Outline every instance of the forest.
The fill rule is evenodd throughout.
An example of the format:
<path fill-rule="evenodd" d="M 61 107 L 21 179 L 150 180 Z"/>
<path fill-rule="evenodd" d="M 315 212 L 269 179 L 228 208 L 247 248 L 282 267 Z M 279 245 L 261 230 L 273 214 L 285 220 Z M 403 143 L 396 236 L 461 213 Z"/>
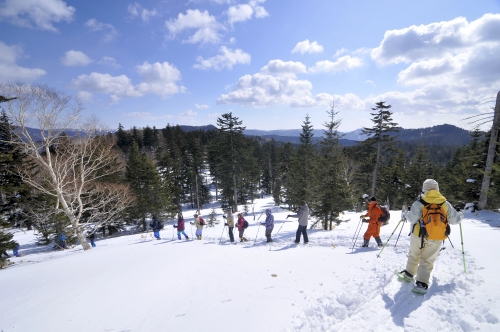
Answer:
<path fill-rule="evenodd" d="M 70 97 L 56 93 L 46 86 L 39 86 L 27 99 L 25 90 L 10 90 L 17 98 L 1 104 L 0 129 L 0 186 L 3 227 L 36 228 L 40 245 L 50 244 L 59 232 L 70 229 L 68 243 L 85 242 L 84 233 L 100 231 L 103 236 L 111 235 L 131 225 L 138 231 L 146 231 L 148 219 L 155 215 L 163 219 L 173 219 L 186 206 L 199 210 L 208 203 L 219 202 L 221 207 L 251 213 L 254 199 L 262 195 L 272 195 L 275 205 L 297 211 L 301 200 L 308 202 L 316 226 L 328 230 L 340 221 L 339 216 L 345 211 L 362 211 L 365 207 L 364 195 L 376 196 L 379 203 L 395 209 L 412 204 L 419 194 L 424 180 L 432 178 L 439 182 L 441 192 L 454 206 L 463 208 L 466 203 L 478 201 L 487 153 L 489 133 L 472 130 L 467 144 L 453 147 L 424 137 L 420 141 L 398 140 L 398 125 L 392 118 L 391 106 L 379 101 L 372 109 L 372 127 L 363 128 L 363 133 L 369 138 L 346 147 L 340 143 L 342 136 L 338 131 L 341 119 L 333 104 L 326 111 L 322 137 L 315 137 L 309 115 L 305 114 L 298 143 L 281 142 L 269 137 L 243 135 L 246 126 L 232 113 L 221 114 L 214 129 L 185 131 L 180 126 L 150 127 L 125 129 L 120 123 L 114 133 L 98 130 L 97 119 L 83 119 L 74 113 L 63 120 L 62 111 L 73 105 Z M 36 126 L 39 137 L 34 138 L 22 108 L 40 113 L 32 99 L 46 100 L 53 108 L 44 108 L 45 119 Z M 494 184 L 499 182 L 497 173 L 493 171 L 491 188 L 488 194 L 488 209 L 498 209 L 500 192 Z M 12 244 L 6 233 L 2 233 L 4 248 L 10 248 Z"/>

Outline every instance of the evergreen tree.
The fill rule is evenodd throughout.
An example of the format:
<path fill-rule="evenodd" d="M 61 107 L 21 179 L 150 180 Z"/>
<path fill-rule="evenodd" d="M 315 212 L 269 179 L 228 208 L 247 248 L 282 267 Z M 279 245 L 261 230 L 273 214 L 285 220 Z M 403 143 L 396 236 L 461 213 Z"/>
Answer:
<path fill-rule="evenodd" d="M 397 127 L 397 123 L 394 123 L 392 117 L 392 112 L 390 111 L 391 105 L 385 105 L 385 102 L 376 102 L 376 107 L 371 109 L 376 113 L 369 113 L 374 117 L 371 119 L 374 124 L 374 126 L 370 128 L 364 127 L 362 132 L 369 137 L 364 143 L 375 149 L 375 157 L 372 181 L 371 195 L 375 196 L 378 171 L 381 164 L 381 159 L 382 153 L 394 147 L 394 141 L 397 136 L 391 136 L 389 133 L 398 131 Z"/>
<path fill-rule="evenodd" d="M 415 155 L 406 168 L 405 173 L 405 201 L 411 203 L 417 199 L 421 192 L 423 182 L 427 179 L 433 178 L 433 165 L 431 161 L 427 150 L 425 146 L 422 141 Z"/>
<path fill-rule="evenodd" d="M 135 204 L 127 209 L 129 220 L 139 223 L 143 230 L 146 231 L 146 218 L 154 214 L 160 217 L 164 216 L 173 217 L 176 209 L 169 204 L 170 200 L 168 189 L 163 186 L 158 173 L 154 164 L 145 154 L 140 152 L 135 141 L 132 144 L 127 162 L 126 171 L 126 180 L 129 184 L 136 197 Z"/>
<path fill-rule="evenodd" d="M 120 122 L 116 134 L 117 140 L 116 144 L 122 151 L 127 152 L 129 150 L 132 139 L 130 135 L 130 134 L 125 131 L 124 131 L 123 127 Z"/>
<path fill-rule="evenodd" d="M 292 208 L 300 206 L 300 201 L 303 200 L 310 203 L 314 201 L 314 188 L 316 184 L 316 180 L 317 160 L 312 139 L 314 135 L 312 125 L 307 114 L 305 120 L 302 126 L 302 132 L 300 135 L 300 141 L 301 143 L 291 163 L 290 175 L 287 182 L 289 199 Z"/>
<path fill-rule="evenodd" d="M 242 132 L 246 128 L 241 126 L 242 121 L 238 121 L 238 117 L 233 117 L 232 112 L 223 114 L 217 119 L 217 123 L 219 131 L 222 135 L 223 140 L 222 153 L 223 157 L 221 171 L 221 180 L 223 187 L 223 194 L 227 200 L 227 204 L 233 208 L 233 211 L 237 211 L 238 194 L 237 191 L 237 176 L 238 178 L 237 162 L 236 158 L 238 154 L 244 139 Z M 228 194 L 232 191 L 232 195 Z"/>
<path fill-rule="evenodd" d="M 310 205 L 314 215 L 318 216 L 323 222 L 323 228 L 331 231 L 333 222 L 338 223 L 338 217 L 341 212 L 350 208 L 351 204 L 350 199 L 351 196 L 349 187 L 344 175 L 344 158 L 339 141 L 340 135 L 337 130 L 342 120 L 336 120 L 335 116 L 339 113 L 334 110 L 334 106 L 332 103 L 331 110 L 327 111 L 331 121 L 325 123 L 324 137 L 320 142 L 320 148 L 321 155 L 318 167 L 318 175 L 320 180 L 318 184 L 314 202 Z"/>

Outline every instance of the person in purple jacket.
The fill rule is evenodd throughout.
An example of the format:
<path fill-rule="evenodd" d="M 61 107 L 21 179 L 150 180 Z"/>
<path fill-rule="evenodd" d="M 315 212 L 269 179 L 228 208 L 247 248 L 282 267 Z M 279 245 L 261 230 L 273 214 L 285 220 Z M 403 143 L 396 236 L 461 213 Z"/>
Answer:
<path fill-rule="evenodd" d="M 179 213 L 178 216 L 177 225 L 172 226 L 177 229 L 178 240 L 181 240 L 181 234 L 183 234 L 185 236 L 186 240 L 189 239 L 188 235 L 184 232 L 185 228 L 185 222 L 181 213 Z"/>
<path fill-rule="evenodd" d="M 267 209 L 265 210 L 266 214 L 266 219 L 264 223 L 261 223 L 261 225 L 265 225 L 266 228 L 265 235 L 267 239 L 267 242 L 273 242 L 271 236 L 274 226 L 274 217 L 271 213 L 271 209 Z"/>

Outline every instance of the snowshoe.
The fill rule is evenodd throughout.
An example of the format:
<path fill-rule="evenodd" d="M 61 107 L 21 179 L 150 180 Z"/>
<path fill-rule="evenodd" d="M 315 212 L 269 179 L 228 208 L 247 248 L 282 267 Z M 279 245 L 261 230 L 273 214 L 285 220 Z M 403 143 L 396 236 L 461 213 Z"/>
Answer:
<path fill-rule="evenodd" d="M 418 294 L 422 294 L 422 295 L 426 294 L 428 289 L 428 285 L 422 282 L 419 281 L 418 280 L 412 290 L 414 292 Z"/>
<path fill-rule="evenodd" d="M 397 273 L 398 278 L 407 282 L 409 282 L 413 281 L 413 275 L 412 275 L 405 270 L 402 271 Z"/>

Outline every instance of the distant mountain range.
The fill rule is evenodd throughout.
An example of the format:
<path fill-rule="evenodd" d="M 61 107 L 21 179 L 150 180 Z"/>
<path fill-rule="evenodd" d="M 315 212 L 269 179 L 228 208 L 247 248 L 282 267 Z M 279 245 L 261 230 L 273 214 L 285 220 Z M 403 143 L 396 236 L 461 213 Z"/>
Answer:
<path fill-rule="evenodd" d="M 400 131 L 391 135 L 398 135 L 398 140 L 405 142 L 413 142 L 418 143 L 422 141 L 429 145 L 454 146 L 458 147 L 468 143 L 471 139 L 470 132 L 464 129 L 447 124 L 418 129 L 410 129 L 398 128 Z M 243 131 L 246 136 L 256 136 L 268 139 L 273 139 L 280 142 L 289 142 L 293 144 L 300 144 L 300 139 L 301 129 L 273 130 L 265 130 L 247 129 Z M 362 134 L 362 129 L 358 129 L 344 134 L 340 141 L 343 146 L 350 146 L 354 145 L 359 141 L 366 139 L 366 136 Z M 183 125 L 179 127 L 186 132 L 199 130 L 208 131 L 217 129 L 214 125 L 198 126 L 189 126 Z M 313 130 L 314 135 L 312 140 L 316 143 L 323 137 L 324 130 Z M 41 139 L 40 130 L 29 128 L 30 133 L 37 141 Z M 71 137 L 76 136 L 77 131 L 73 130 L 67 130 L 66 134 Z"/>

